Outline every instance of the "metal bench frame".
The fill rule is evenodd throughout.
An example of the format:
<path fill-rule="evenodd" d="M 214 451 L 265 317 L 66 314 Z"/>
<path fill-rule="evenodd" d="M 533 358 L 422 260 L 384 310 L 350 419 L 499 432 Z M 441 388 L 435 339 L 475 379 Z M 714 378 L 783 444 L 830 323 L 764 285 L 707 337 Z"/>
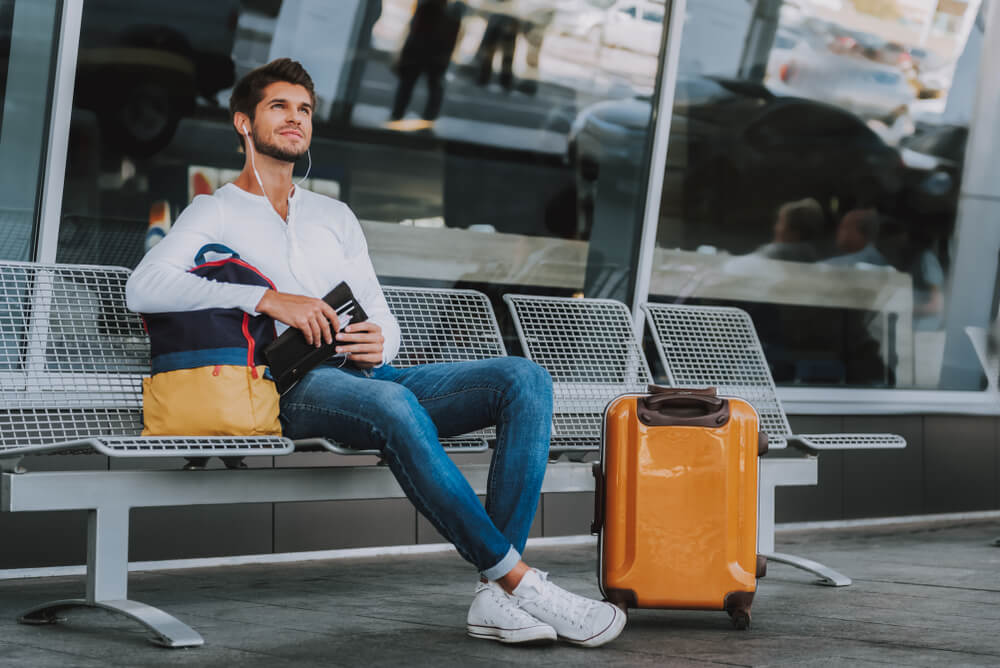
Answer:
<path fill-rule="evenodd" d="M 554 395 L 553 430 L 550 449 L 552 453 L 583 453 L 600 450 L 602 419 L 607 402 L 622 394 L 644 392 L 652 381 L 652 374 L 632 327 L 632 316 L 626 305 L 616 300 L 588 298 L 570 298 L 506 294 L 504 299 L 511 313 L 517 334 L 525 356 L 545 368 L 552 376 Z"/>
<path fill-rule="evenodd" d="M 0 511 L 83 510 L 89 511 L 86 597 L 47 603 L 25 612 L 18 621 L 43 624 L 58 621 L 61 612 L 76 607 L 98 607 L 125 615 L 149 628 L 154 643 L 172 648 L 203 645 L 200 634 L 161 610 L 127 598 L 129 510 L 135 507 L 385 498 L 404 497 L 387 467 L 255 468 L 243 470 L 90 471 L 26 472 L 20 465 L 25 456 L 47 454 L 98 454 L 114 457 L 224 457 L 273 456 L 320 448 L 343 454 L 371 454 L 367 451 L 347 449 L 326 438 L 307 439 L 296 444 L 284 437 L 142 437 L 142 378 L 149 373 L 149 344 L 139 317 L 125 308 L 125 284 L 130 270 L 115 267 L 0 262 L 0 507 Z M 484 294 L 466 290 L 386 287 L 386 298 L 397 315 L 404 338 L 398 359 L 401 366 L 506 355 L 492 307 Z M 592 490 L 589 468 L 563 466 L 546 476 L 546 489 L 564 491 Z M 448 451 L 475 452 L 485 450 L 495 431 L 488 429 L 442 443 Z M 484 494 L 488 465 L 461 466 L 477 491 Z"/>
<path fill-rule="evenodd" d="M 782 406 L 755 328 L 749 314 L 739 308 L 648 303 L 641 305 L 670 384 L 677 386 L 715 386 L 721 394 L 743 397 L 753 404 L 761 417 L 761 427 L 768 433 L 771 449 L 775 452 L 761 459 L 758 548 L 769 560 L 794 566 L 819 576 L 818 585 L 845 586 L 851 583 L 850 578 L 820 563 L 797 556 L 774 552 L 774 489 L 780 485 L 811 485 L 817 482 L 816 454 L 828 450 L 893 449 L 906 447 L 903 437 L 893 434 L 793 434 Z M 793 445 L 801 454 L 780 452 L 789 444 Z"/>

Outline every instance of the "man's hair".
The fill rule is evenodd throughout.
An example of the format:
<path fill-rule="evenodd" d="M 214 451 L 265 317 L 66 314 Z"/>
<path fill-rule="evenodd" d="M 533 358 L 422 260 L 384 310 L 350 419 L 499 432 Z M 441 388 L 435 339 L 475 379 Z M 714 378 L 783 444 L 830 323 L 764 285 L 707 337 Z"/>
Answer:
<path fill-rule="evenodd" d="M 819 237 L 824 225 L 824 214 L 821 206 L 814 198 L 806 198 L 801 200 L 786 203 L 779 208 L 779 215 L 783 216 L 789 230 L 795 232 L 798 236 L 800 241 L 811 241 Z"/>
<path fill-rule="evenodd" d="M 265 88 L 274 82 L 285 82 L 302 86 L 308 90 L 315 108 L 315 93 L 313 81 L 303 66 L 297 61 L 287 58 L 279 58 L 255 69 L 243 76 L 233 89 L 229 103 L 230 118 L 238 112 L 246 114 L 253 123 L 256 106 L 262 101 Z M 242 146 L 245 142 L 242 133 L 236 130 Z"/>
<path fill-rule="evenodd" d="M 874 209 L 855 209 L 845 214 L 844 219 L 850 219 L 854 224 L 859 233 L 863 236 L 867 243 L 875 242 L 878 238 L 880 225 L 880 217 L 878 212 Z"/>

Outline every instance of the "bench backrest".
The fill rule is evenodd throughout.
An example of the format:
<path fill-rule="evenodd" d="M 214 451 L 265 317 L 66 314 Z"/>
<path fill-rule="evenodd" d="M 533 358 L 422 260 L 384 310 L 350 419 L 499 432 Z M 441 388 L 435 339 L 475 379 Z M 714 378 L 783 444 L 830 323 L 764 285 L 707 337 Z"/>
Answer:
<path fill-rule="evenodd" d="M 130 273 L 126 268 L 73 265 L 51 265 L 0 261 L 0 450 L 35 444 L 66 442 L 97 436 L 137 436 L 142 430 L 142 377 L 149 375 L 149 343 L 140 317 L 125 307 L 125 284 Z M 403 336 L 397 366 L 480 359 L 506 355 L 494 312 L 486 296 L 476 291 L 421 288 L 386 287 L 385 296 L 399 322 Z M 477 432 L 477 436 L 491 438 L 493 431 Z"/>
<path fill-rule="evenodd" d="M 124 290 L 129 271 L 119 267 L 49 265 L 0 261 L 0 451 L 39 442 L 65 442 L 96 435 L 130 436 L 139 434 L 142 428 L 141 403 L 141 378 L 149 372 L 149 344 L 139 316 L 126 310 Z"/>
<path fill-rule="evenodd" d="M 419 364 L 478 360 L 507 355 L 492 306 L 484 293 L 468 290 L 384 286 L 383 290 L 387 302 L 401 328 L 401 346 L 393 365 L 399 367 L 407 367 Z"/>
<path fill-rule="evenodd" d="M 525 356 L 547 369 L 552 377 L 554 389 L 553 450 L 599 447 L 603 411 L 610 399 L 627 392 L 645 392 L 653 377 L 633 331 L 631 314 L 623 302 L 603 299 L 546 297 L 522 295 L 505 295 Z"/>
<path fill-rule="evenodd" d="M 491 304 L 485 294 L 471 290 L 445 289 L 384 286 L 383 291 L 390 309 L 396 318 L 401 330 L 401 346 L 393 365 L 403 368 L 420 364 L 470 361 L 507 356 L 499 327 Z M 480 445 L 483 439 L 490 440 L 495 439 L 495 427 L 491 427 L 446 440 L 451 443 L 466 442 L 471 445 Z"/>
<path fill-rule="evenodd" d="M 760 417 L 762 427 L 772 439 L 772 447 L 782 447 L 785 438 L 792 433 L 754 326 L 749 314 L 738 308 L 649 303 L 643 305 L 656 347 L 670 384 L 681 387 L 716 386 L 720 394 L 742 397 L 754 406 Z"/>

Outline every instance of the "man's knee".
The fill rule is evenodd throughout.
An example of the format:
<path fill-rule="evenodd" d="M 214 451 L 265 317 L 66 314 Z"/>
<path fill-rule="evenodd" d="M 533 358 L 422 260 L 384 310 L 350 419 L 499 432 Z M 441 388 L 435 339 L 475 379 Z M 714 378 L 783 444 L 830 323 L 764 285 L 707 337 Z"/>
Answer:
<path fill-rule="evenodd" d="M 370 414 L 373 422 L 381 432 L 387 435 L 395 433 L 409 433 L 424 428 L 429 420 L 425 410 L 416 397 L 410 390 L 403 386 L 392 383 L 388 383 L 381 387 L 377 395 L 371 398 L 372 405 Z"/>
<path fill-rule="evenodd" d="M 552 391 L 552 380 L 548 371 L 536 363 L 525 358 L 519 357 L 508 357 L 503 359 L 500 372 L 508 392 L 536 397 L 540 400 L 546 400 L 551 401 Z"/>

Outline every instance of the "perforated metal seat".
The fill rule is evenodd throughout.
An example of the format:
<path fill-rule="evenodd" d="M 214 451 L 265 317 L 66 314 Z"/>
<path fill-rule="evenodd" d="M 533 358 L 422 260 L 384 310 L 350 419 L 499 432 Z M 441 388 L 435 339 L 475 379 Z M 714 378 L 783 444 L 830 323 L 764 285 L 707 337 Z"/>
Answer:
<path fill-rule="evenodd" d="M 292 441 L 279 437 L 216 438 L 186 438 L 142 437 L 142 377 L 149 374 L 149 345 L 139 317 L 126 309 L 124 287 L 130 271 L 123 268 L 70 265 L 49 265 L 0 261 L 0 468 L 13 471 L 24 455 L 47 453 L 93 453 L 129 457 L 282 455 L 294 450 Z"/>
<path fill-rule="evenodd" d="M 383 291 L 389 306 L 401 328 L 401 347 L 392 365 L 403 368 L 424 364 L 470 361 L 506 356 L 506 352 L 492 306 L 486 296 L 479 291 L 467 290 L 384 286 Z M 495 427 L 491 427 L 453 438 L 443 438 L 441 442 L 447 452 L 478 452 L 487 449 L 489 440 L 495 439 Z M 378 451 L 347 448 L 331 439 L 309 439 L 296 442 L 299 447 L 319 447 L 343 454 L 378 454 Z"/>
<path fill-rule="evenodd" d="M 631 314 L 624 304 L 615 300 L 505 295 L 525 356 L 544 367 L 552 375 L 554 392 L 553 431 L 550 450 L 554 452 L 599 450 L 603 411 L 610 400 L 626 392 L 645 392 L 652 378 L 648 365 L 633 332 Z"/>
<path fill-rule="evenodd" d="M 789 441 L 798 447 L 811 451 L 855 449 L 872 449 L 903 448 L 907 444 L 902 437 L 894 434 L 826 434 L 794 435 L 777 394 L 773 379 L 752 321 L 746 312 L 737 308 L 648 303 L 643 305 L 658 352 L 670 383 L 676 386 L 716 386 L 720 394 L 742 397 L 753 404 L 761 418 L 761 427 L 768 433 L 770 449 L 784 448 Z"/>

